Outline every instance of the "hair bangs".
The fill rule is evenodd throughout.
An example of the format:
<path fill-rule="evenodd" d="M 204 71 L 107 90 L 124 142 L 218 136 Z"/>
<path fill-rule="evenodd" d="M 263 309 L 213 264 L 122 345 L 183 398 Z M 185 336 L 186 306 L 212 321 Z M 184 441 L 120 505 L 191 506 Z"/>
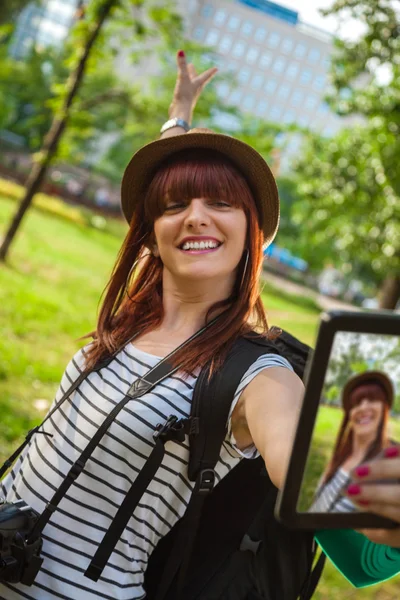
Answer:
<path fill-rule="evenodd" d="M 191 150 L 175 154 L 162 164 L 156 172 L 149 187 L 145 200 L 145 211 L 146 219 L 152 222 L 163 214 L 167 201 L 174 200 L 189 202 L 194 198 L 203 198 L 216 199 L 229 202 L 232 206 L 244 209 L 247 214 L 255 205 L 251 191 L 244 177 L 228 158 L 219 152 L 200 149 L 191 149 Z"/>

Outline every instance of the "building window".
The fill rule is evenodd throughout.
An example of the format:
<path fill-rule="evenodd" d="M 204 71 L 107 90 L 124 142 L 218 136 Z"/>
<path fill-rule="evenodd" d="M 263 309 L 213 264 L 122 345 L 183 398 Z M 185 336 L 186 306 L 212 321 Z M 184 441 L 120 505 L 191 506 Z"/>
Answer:
<path fill-rule="evenodd" d="M 319 76 L 315 77 L 314 82 L 313 84 L 315 89 L 322 90 L 325 86 L 326 80 L 324 75 L 317 75 Z"/>
<path fill-rule="evenodd" d="M 306 98 L 305 107 L 305 108 L 311 110 L 315 108 L 317 106 L 318 102 L 318 97 L 315 95 L 310 95 Z"/>
<path fill-rule="evenodd" d="M 266 83 L 264 87 L 264 91 L 267 93 L 272 94 L 275 92 L 277 85 L 277 83 L 275 79 L 269 79 Z"/>
<path fill-rule="evenodd" d="M 296 58 L 300 58 L 298 59 L 304 58 L 307 49 L 305 45 L 301 43 L 298 43 L 295 49 L 294 54 Z"/>
<path fill-rule="evenodd" d="M 208 31 L 208 32 L 205 39 L 205 44 L 213 46 L 217 43 L 219 36 L 220 31 L 216 29 L 212 29 Z"/>
<path fill-rule="evenodd" d="M 295 90 L 291 98 L 291 103 L 295 106 L 299 106 L 302 102 L 304 97 L 304 93 L 298 90 Z"/>
<path fill-rule="evenodd" d="M 215 14 L 214 19 L 214 23 L 219 26 L 223 26 L 224 23 L 226 19 L 226 11 L 222 9 L 218 9 Z"/>
<path fill-rule="evenodd" d="M 217 85 L 217 91 L 220 98 L 226 98 L 228 95 L 230 87 L 228 83 L 227 82 L 223 82 Z"/>
<path fill-rule="evenodd" d="M 242 56 L 243 56 L 245 49 L 246 45 L 243 41 L 239 40 L 234 44 L 232 54 L 234 57 L 239 58 Z"/>
<path fill-rule="evenodd" d="M 202 7 L 201 12 L 201 16 L 208 18 L 212 16 L 213 12 L 213 6 L 210 4 L 206 4 Z"/>
<path fill-rule="evenodd" d="M 254 40 L 259 43 L 264 41 L 266 34 L 267 33 L 265 28 L 261 27 L 259 28 L 257 28 L 257 29 L 254 36 Z"/>
<path fill-rule="evenodd" d="M 254 96 L 249 94 L 250 95 L 246 95 L 243 101 L 243 108 L 247 110 L 251 110 L 254 106 L 255 100 Z"/>
<path fill-rule="evenodd" d="M 251 72 L 249 68 L 245 67 L 241 68 L 237 77 L 238 81 L 243 84 L 246 84 L 249 80 Z"/>
<path fill-rule="evenodd" d="M 264 80 L 264 78 L 263 74 L 258 72 L 253 77 L 251 83 L 252 88 L 257 90 L 261 88 Z"/>
<path fill-rule="evenodd" d="M 274 48 L 276 48 L 278 45 L 280 41 L 280 34 L 279 34 L 276 32 L 272 32 L 268 37 L 268 43 L 269 47 Z"/>
<path fill-rule="evenodd" d="M 282 57 L 278 57 L 273 64 L 272 69 L 275 73 L 282 73 L 286 65 L 286 59 Z"/>
<path fill-rule="evenodd" d="M 261 56 L 259 64 L 261 68 L 266 68 L 270 65 L 272 58 L 272 53 L 270 52 L 263 52 Z"/>
<path fill-rule="evenodd" d="M 293 110 L 289 110 L 285 112 L 283 116 L 283 121 L 288 124 L 294 122 L 296 118 L 295 112 Z"/>
<path fill-rule="evenodd" d="M 300 82 L 303 84 L 306 84 L 310 82 L 312 78 L 312 71 L 311 71 L 307 69 L 301 72 Z"/>
<path fill-rule="evenodd" d="M 261 100 L 258 104 L 257 106 L 256 113 L 260 116 L 264 116 L 268 107 L 268 102 L 265 100 Z"/>
<path fill-rule="evenodd" d="M 299 70 L 299 66 L 295 63 L 291 63 L 288 67 L 286 73 L 287 77 L 293 79 L 297 76 Z"/>
<path fill-rule="evenodd" d="M 236 104 L 239 103 L 242 97 L 242 91 L 238 90 L 234 90 L 231 95 L 229 99 L 229 100 L 232 104 Z"/>
<path fill-rule="evenodd" d="M 273 106 L 271 110 L 269 114 L 269 115 L 272 120 L 276 120 L 280 118 L 282 113 L 282 111 L 280 107 L 276 106 Z"/>
<path fill-rule="evenodd" d="M 238 28 L 240 23 L 240 19 L 238 16 L 234 15 L 232 16 L 231 16 L 228 22 L 228 27 L 230 31 L 236 31 Z"/>
<path fill-rule="evenodd" d="M 232 37 L 228 35 L 224 35 L 220 42 L 219 47 L 220 52 L 225 53 L 229 52 L 230 49 L 232 44 Z"/>
<path fill-rule="evenodd" d="M 298 118 L 298 124 L 303 127 L 307 127 L 309 123 L 309 118 L 306 117 L 306 116 L 302 116 Z"/>
<path fill-rule="evenodd" d="M 294 44 L 293 40 L 289 38 L 285 38 L 283 41 L 281 48 L 282 52 L 288 54 L 292 51 Z"/>
<path fill-rule="evenodd" d="M 308 60 L 313 63 L 316 63 L 319 59 L 321 55 L 321 54 L 320 50 L 316 48 L 312 48 L 309 52 L 308 56 Z"/>
<path fill-rule="evenodd" d="M 289 96 L 290 92 L 291 89 L 289 85 L 285 84 L 284 84 L 282 85 L 281 85 L 278 91 L 277 96 L 282 99 L 286 99 Z"/>
<path fill-rule="evenodd" d="M 203 26 L 197 26 L 194 30 L 193 35 L 194 39 L 199 41 L 203 39 L 204 35 L 204 31 L 205 31 Z"/>
<path fill-rule="evenodd" d="M 242 34 L 246 36 L 246 37 L 250 36 L 253 30 L 253 24 L 249 21 L 245 21 L 242 26 L 241 29 Z"/>
<path fill-rule="evenodd" d="M 329 112 L 329 106 L 326 102 L 322 102 L 319 107 L 318 109 L 318 113 L 321 114 L 325 114 Z"/>
<path fill-rule="evenodd" d="M 255 63 L 257 59 L 259 54 L 259 50 L 257 48 L 251 47 L 248 51 L 246 56 L 246 60 L 249 64 L 253 64 Z"/>

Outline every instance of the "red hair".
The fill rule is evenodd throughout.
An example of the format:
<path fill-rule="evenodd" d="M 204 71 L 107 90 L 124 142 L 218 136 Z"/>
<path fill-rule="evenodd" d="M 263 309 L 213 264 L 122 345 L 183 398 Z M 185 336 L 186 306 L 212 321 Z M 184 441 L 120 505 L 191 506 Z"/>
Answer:
<path fill-rule="evenodd" d="M 94 339 L 87 352 L 87 367 L 91 368 L 99 360 L 125 345 L 131 337 L 137 333 L 144 334 L 161 325 L 163 318 L 162 283 L 163 265 L 160 258 L 153 256 L 148 249 L 153 244 L 153 225 L 155 220 L 163 214 L 166 198 L 171 196 L 187 202 L 196 197 L 227 199 L 234 206 L 243 208 L 247 219 L 247 248 L 249 252 L 248 265 L 242 281 L 243 265 L 238 265 L 236 281 L 230 297 L 213 305 L 207 313 L 207 323 L 217 310 L 225 309 L 216 323 L 174 357 L 174 364 L 181 364 L 184 371 L 190 372 L 212 360 L 212 368 L 219 366 L 230 347 L 238 336 L 245 334 L 255 328 L 264 334 L 268 334 L 268 325 L 259 292 L 259 279 L 263 258 L 263 236 L 260 220 L 252 194 L 245 179 L 227 157 L 215 151 L 193 150 L 175 154 L 158 168 L 143 199 L 136 204 L 129 230 L 119 252 L 100 311 L 96 331 L 92 335 Z"/>
<path fill-rule="evenodd" d="M 370 460 L 379 453 L 382 449 L 390 444 L 387 431 L 389 415 L 389 407 L 386 398 L 386 393 L 382 386 L 372 381 L 367 383 L 367 381 L 354 388 L 350 396 L 350 401 L 347 405 L 335 446 L 332 458 L 322 484 L 327 484 L 332 478 L 339 468 L 352 453 L 353 443 L 353 431 L 350 425 L 349 418 L 350 412 L 357 404 L 360 399 L 358 393 L 358 389 L 362 387 L 366 393 L 376 391 L 375 387 L 380 387 L 381 393 L 378 399 L 383 403 L 383 411 L 382 416 L 375 439 L 371 443 L 365 454 L 363 461 Z"/>

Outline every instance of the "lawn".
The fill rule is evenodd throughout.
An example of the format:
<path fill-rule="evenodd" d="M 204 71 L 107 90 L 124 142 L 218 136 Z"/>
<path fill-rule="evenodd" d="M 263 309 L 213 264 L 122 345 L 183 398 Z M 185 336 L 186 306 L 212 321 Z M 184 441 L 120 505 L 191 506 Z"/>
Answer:
<path fill-rule="evenodd" d="M 52 399 L 66 363 L 82 343 L 78 338 L 94 329 L 99 299 L 110 272 L 125 230 L 124 225 L 114 222 L 104 230 L 86 225 L 74 217 L 69 219 L 67 214 L 57 215 L 44 209 L 32 208 L 28 214 L 12 251 L 9 265 L 0 267 L 0 329 L 2 333 L 0 340 L 0 461 L 10 454 L 26 431 L 40 420 Z M 313 344 L 320 310 L 310 300 L 287 295 L 265 284 L 262 296 L 267 312 L 269 324 L 283 327 L 309 344 Z M 328 564 L 315 596 L 316 600 L 348 599 L 355 600 L 399 600 L 398 583 L 388 582 L 380 586 L 363 590 L 355 590 Z M 3 231 L 16 203 L 8 199 L 0 198 L 0 227 Z M 85 218 L 85 223 L 91 223 L 90 219 Z M 93 225 L 102 225 L 94 220 Z"/>

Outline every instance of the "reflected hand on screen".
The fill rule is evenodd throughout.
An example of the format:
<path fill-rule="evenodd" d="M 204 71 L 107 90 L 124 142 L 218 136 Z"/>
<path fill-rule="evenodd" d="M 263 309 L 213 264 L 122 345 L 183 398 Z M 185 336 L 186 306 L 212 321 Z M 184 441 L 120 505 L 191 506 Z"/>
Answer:
<path fill-rule="evenodd" d="M 373 542 L 387 545 L 393 547 L 400 548 L 400 445 L 394 445 L 387 448 L 384 452 L 384 457 L 362 464 L 351 472 L 352 482 L 346 490 L 347 497 L 360 508 L 390 519 L 399 524 L 399 528 L 391 529 L 364 529 L 360 531 Z"/>

